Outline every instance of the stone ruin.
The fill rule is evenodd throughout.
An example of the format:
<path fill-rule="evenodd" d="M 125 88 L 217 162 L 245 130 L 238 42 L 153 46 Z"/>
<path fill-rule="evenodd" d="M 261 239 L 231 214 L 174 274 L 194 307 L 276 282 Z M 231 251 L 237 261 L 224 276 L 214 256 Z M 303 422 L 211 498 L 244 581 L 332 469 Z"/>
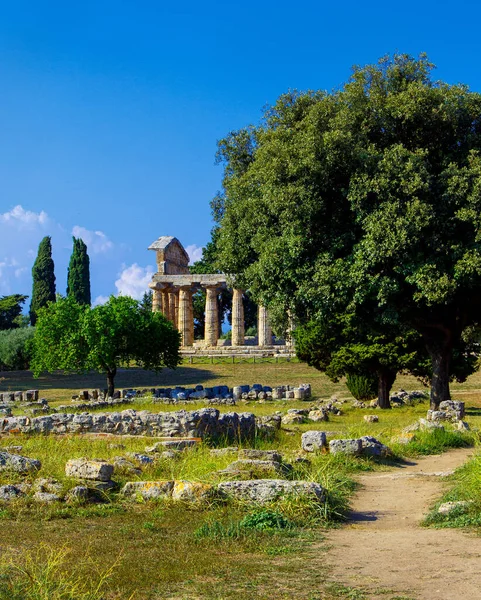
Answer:
<path fill-rule="evenodd" d="M 153 276 L 149 286 L 153 291 L 153 311 L 161 311 L 166 318 L 172 321 L 181 334 L 182 346 L 184 350 L 193 349 L 194 341 L 193 292 L 203 289 L 206 293 L 204 348 L 217 348 L 220 336 L 220 329 L 217 297 L 221 290 L 228 288 L 228 280 L 225 274 L 191 274 L 189 270 L 189 256 L 177 238 L 170 236 L 161 236 L 149 246 L 148 250 L 155 250 L 157 257 L 157 271 Z M 243 299 L 243 290 L 234 287 L 232 305 L 232 332 L 231 345 L 233 349 L 246 347 Z M 273 337 L 267 310 L 263 305 L 258 306 L 258 348 L 273 348 Z"/>

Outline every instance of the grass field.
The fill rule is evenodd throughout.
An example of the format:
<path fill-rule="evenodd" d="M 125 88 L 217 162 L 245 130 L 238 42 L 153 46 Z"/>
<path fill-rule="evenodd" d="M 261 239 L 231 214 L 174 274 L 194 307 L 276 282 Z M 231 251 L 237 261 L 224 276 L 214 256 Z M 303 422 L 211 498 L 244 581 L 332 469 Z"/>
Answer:
<path fill-rule="evenodd" d="M 0 599 L 41 598 L 57 599 L 82 598 L 86 600 L 135 598 L 140 600 L 165 598 L 226 600 L 231 598 L 324 600 L 358 597 L 353 590 L 326 585 L 324 528 L 335 524 L 332 517 L 344 509 L 353 488 L 351 477 L 358 471 L 387 468 L 371 459 L 339 459 L 324 453 L 311 457 L 311 465 L 296 465 L 291 478 L 318 480 L 329 492 L 331 514 L 319 514 L 317 507 L 286 504 L 270 508 L 282 514 L 291 526 L 268 530 L 244 529 L 238 525 L 253 509 L 238 505 L 213 504 L 205 506 L 125 502 L 113 494 L 105 504 L 88 506 L 38 505 L 30 500 L 0 506 L 1 540 Z M 136 369 L 121 371 L 116 380 L 117 387 L 153 387 L 258 383 L 268 385 L 312 383 L 313 402 L 283 401 L 241 404 L 236 410 L 267 414 L 308 405 L 336 394 L 341 399 L 352 399 L 343 382 L 333 383 L 320 373 L 302 364 L 288 362 L 276 364 L 236 364 L 188 365 L 156 374 Z M 370 410 L 354 409 L 348 401 L 341 416 L 332 416 L 329 422 L 290 426 L 282 430 L 276 440 L 255 442 L 258 447 L 281 450 L 288 463 L 299 453 L 301 432 L 310 429 L 335 431 L 338 437 L 355 437 L 370 434 L 391 445 L 399 455 L 442 450 L 443 442 L 419 438 L 417 446 L 402 447 L 391 444 L 391 439 L 405 426 L 425 415 L 428 403 L 378 412 L 379 423 L 368 424 L 362 419 Z M 119 440 L 123 449 L 110 440 L 70 435 L 61 437 L 19 436 L 0 439 L 0 445 L 21 444 L 23 454 L 40 459 L 43 465 L 39 476 L 54 476 L 68 487 L 74 484 L 63 476 L 66 459 L 82 456 L 109 458 L 131 451 L 143 451 L 148 442 L 144 439 L 126 438 Z M 35 379 L 27 372 L 1 373 L 0 391 L 37 388 L 52 405 L 69 402 L 72 395 L 83 389 L 104 387 L 104 377 L 98 374 L 79 376 L 56 374 Z M 145 469 L 139 479 L 183 479 L 212 482 L 212 472 L 225 467 L 233 458 L 211 456 L 208 447 L 202 445 L 173 460 L 160 460 Z M 481 424 L 481 374 L 475 373 L 465 384 L 452 384 L 453 398 L 466 401 L 468 422 L 475 428 Z M 134 408 L 153 410 L 178 410 L 185 407 L 158 405 L 147 400 L 135 402 Z M 399 377 L 393 389 L 421 389 L 421 384 L 411 377 Z M 463 437 L 456 434 L 458 443 L 477 443 L 477 432 Z M 120 483 L 136 478 L 119 472 L 114 478 Z M 13 482 L 12 475 L 1 475 L 0 483 Z M 457 489 L 455 497 L 464 497 Z"/>

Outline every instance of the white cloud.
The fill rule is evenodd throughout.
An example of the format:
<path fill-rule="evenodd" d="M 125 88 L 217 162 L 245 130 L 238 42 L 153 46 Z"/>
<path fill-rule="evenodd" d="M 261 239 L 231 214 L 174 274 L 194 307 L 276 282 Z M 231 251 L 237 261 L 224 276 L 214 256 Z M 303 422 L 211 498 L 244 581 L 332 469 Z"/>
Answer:
<path fill-rule="evenodd" d="M 202 247 L 198 247 L 197 245 L 193 244 L 188 246 L 185 249 L 188 255 L 190 260 L 189 264 L 192 264 L 202 258 L 203 251 Z"/>
<path fill-rule="evenodd" d="M 75 225 L 72 230 L 72 235 L 83 240 L 87 246 L 87 250 L 96 254 L 108 252 L 109 250 L 113 248 L 113 242 L 101 231 L 92 231 L 80 226 Z"/>
<path fill-rule="evenodd" d="M 14 225 L 20 229 L 35 228 L 39 225 L 44 226 L 49 222 L 49 218 L 46 212 L 42 210 L 40 213 L 38 213 L 24 209 L 21 205 L 17 205 L 11 210 L 0 215 L 0 222 Z"/>
<path fill-rule="evenodd" d="M 109 299 L 109 296 L 99 295 L 94 300 L 92 304 L 92 306 L 96 306 L 105 304 Z"/>
<path fill-rule="evenodd" d="M 119 277 L 115 282 L 116 287 L 119 295 L 127 295 L 140 300 L 143 295 L 148 289 L 148 285 L 154 273 L 153 266 L 142 267 L 135 263 L 128 267 L 124 265 Z"/>

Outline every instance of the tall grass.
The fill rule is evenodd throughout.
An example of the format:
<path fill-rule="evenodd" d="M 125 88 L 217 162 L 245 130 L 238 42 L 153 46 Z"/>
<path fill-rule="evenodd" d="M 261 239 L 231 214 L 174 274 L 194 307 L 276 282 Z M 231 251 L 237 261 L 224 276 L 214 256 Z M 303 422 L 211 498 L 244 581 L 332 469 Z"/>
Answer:
<path fill-rule="evenodd" d="M 65 546 L 58 548 L 40 544 L 36 549 L 19 552 L 11 552 L 2 557 L 0 565 L 0 600 L 102 600 L 109 581 L 120 561 L 120 557 L 108 566 L 99 568 L 98 564 L 87 555 L 83 557 L 72 556 L 73 552 Z M 88 567 L 88 577 L 84 572 Z"/>

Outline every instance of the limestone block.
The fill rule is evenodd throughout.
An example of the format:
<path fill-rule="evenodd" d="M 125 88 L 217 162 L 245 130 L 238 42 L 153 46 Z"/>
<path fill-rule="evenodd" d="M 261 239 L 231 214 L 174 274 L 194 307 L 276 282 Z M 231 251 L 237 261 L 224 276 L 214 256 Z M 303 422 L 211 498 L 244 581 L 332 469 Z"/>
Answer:
<path fill-rule="evenodd" d="M 365 421 L 369 423 L 376 423 L 380 420 L 379 419 L 378 415 L 366 415 L 363 417 L 364 421 Z"/>
<path fill-rule="evenodd" d="M 68 477 L 73 477 L 79 479 L 83 479 L 106 482 L 111 480 L 114 470 L 114 466 L 103 460 L 91 460 L 84 458 L 72 459 L 66 463 L 65 472 Z"/>
<path fill-rule="evenodd" d="M 34 492 L 42 492 L 54 494 L 61 495 L 63 488 L 62 484 L 58 480 L 50 478 L 40 478 L 34 481 L 32 488 Z"/>
<path fill-rule="evenodd" d="M 33 494 L 33 500 L 40 503 L 44 503 L 48 504 L 56 502 L 59 502 L 63 499 L 58 494 L 54 493 L 38 491 Z"/>
<path fill-rule="evenodd" d="M 452 502 L 447 502 L 440 505 L 437 512 L 440 514 L 448 514 L 455 511 L 466 512 L 472 502 L 466 501 L 450 501 Z"/>
<path fill-rule="evenodd" d="M 362 454 L 368 456 L 385 457 L 391 455 L 391 450 L 385 445 L 380 442 L 375 438 L 371 436 L 361 436 L 362 450 Z"/>
<path fill-rule="evenodd" d="M 317 422 L 328 421 L 329 419 L 327 411 L 323 410 L 311 410 L 308 414 L 308 419 L 314 422 Z"/>
<path fill-rule="evenodd" d="M 338 453 L 350 455 L 360 455 L 362 451 L 362 443 L 360 439 L 338 439 L 329 441 L 329 447 L 331 454 L 338 454 Z"/>
<path fill-rule="evenodd" d="M 319 501 L 324 501 L 324 490 L 320 485 L 314 482 L 300 481 L 289 481 L 277 479 L 257 479 L 259 480 L 236 481 L 231 481 L 221 482 L 218 486 L 218 490 L 222 493 L 237 500 L 254 504 L 264 504 L 272 502 L 286 496 L 294 496 L 309 497 Z"/>
<path fill-rule="evenodd" d="M 239 449 L 240 448 L 236 447 L 226 447 L 224 448 L 220 448 L 212 449 L 208 452 L 213 456 L 218 456 L 233 455 L 238 453 Z"/>
<path fill-rule="evenodd" d="M 13 471 L 19 473 L 27 473 L 39 470 L 41 466 L 41 462 L 38 460 L 25 457 L 16 454 L 12 454 L 8 452 L 0 451 L 0 471 Z"/>
<path fill-rule="evenodd" d="M 285 474 L 286 468 L 282 464 L 277 461 L 271 460 L 247 459 L 240 459 L 230 464 L 224 471 L 230 472 L 240 472 L 250 474 L 250 478 L 262 478 L 268 476 Z"/>
<path fill-rule="evenodd" d="M 302 424 L 306 422 L 306 418 L 304 415 L 300 414 L 296 414 L 290 413 L 291 414 L 287 414 L 282 417 L 282 425 Z"/>
<path fill-rule="evenodd" d="M 10 484 L 0 485 L 0 500 L 5 501 L 10 501 L 15 500 L 26 495 L 19 486 Z"/>
<path fill-rule="evenodd" d="M 211 485 L 198 482 L 192 482 L 180 480 L 174 482 L 174 486 L 172 492 L 172 499 L 177 501 L 196 502 L 200 502 L 211 499 L 215 496 L 215 488 Z"/>
<path fill-rule="evenodd" d="M 301 445 L 303 450 L 309 452 L 314 452 L 322 449 L 326 446 L 327 442 L 326 433 L 322 431 L 312 430 L 303 433 L 301 437 Z"/>
<path fill-rule="evenodd" d="M 284 390 L 280 387 L 277 387 L 272 390 L 272 396 L 273 400 L 279 400 L 283 399 Z"/>
<path fill-rule="evenodd" d="M 133 498 L 140 497 L 145 500 L 165 499 L 171 497 L 174 486 L 174 481 L 138 481 L 134 482 L 127 482 L 121 491 L 121 494 L 127 497 Z"/>
<path fill-rule="evenodd" d="M 278 451 L 274 450 L 261 450 L 244 448 L 239 451 L 238 455 L 240 459 L 249 459 L 264 460 L 273 461 L 281 463 L 282 461 L 282 455 Z"/>
<path fill-rule="evenodd" d="M 113 458 L 113 463 L 115 471 L 127 475 L 142 475 L 142 470 L 133 463 L 124 457 L 118 456 Z"/>
<path fill-rule="evenodd" d="M 421 430 L 423 430 L 444 429 L 443 425 L 437 421 L 431 421 L 420 417 L 419 421 L 419 425 Z"/>

